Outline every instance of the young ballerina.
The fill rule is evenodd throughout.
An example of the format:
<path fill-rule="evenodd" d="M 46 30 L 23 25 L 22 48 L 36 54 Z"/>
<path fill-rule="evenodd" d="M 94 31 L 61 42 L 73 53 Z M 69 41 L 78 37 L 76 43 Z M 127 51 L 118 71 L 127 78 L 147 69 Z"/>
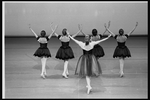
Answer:
<path fill-rule="evenodd" d="M 59 59 L 64 61 L 64 72 L 63 70 L 62 76 L 67 79 L 69 75 L 68 67 L 69 59 L 73 59 L 74 58 L 74 54 L 72 49 L 69 45 L 70 39 L 68 36 L 66 32 L 67 30 L 65 27 L 62 31 L 62 35 L 57 35 L 59 34 L 55 33 L 56 37 L 60 40 L 62 44 L 58 50 L 55 57 L 58 59 Z M 77 33 L 72 36 L 74 37 L 81 32 L 79 30 Z M 53 30 L 52 27 L 51 29 Z"/>
<path fill-rule="evenodd" d="M 96 57 L 98 60 L 101 56 L 102 58 L 105 54 L 103 49 L 101 45 L 97 44 L 98 45 L 95 45 L 92 51 L 93 53 Z M 107 30 L 105 30 L 102 34 L 98 34 L 98 33 L 97 29 L 93 29 L 92 32 L 91 41 L 97 41 L 101 39 L 104 34 L 105 34 Z M 108 29 L 110 25 L 110 20 L 108 23 Z M 85 37 L 87 35 L 82 32 L 82 33 Z M 81 26 L 79 26 L 79 29 L 81 29 Z"/>
<path fill-rule="evenodd" d="M 94 56 L 92 52 L 94 45 L 95 45 L 99 43 L 108 39 L 111 35 L 111 33 L 108 37 L 98 41 L 90 41 L 90 37 L 87 35 L 85 38 L 85 42 L 82 42 L 77 40 L 70 36 L 68 30 L 67 32 L 68 36 L 80 46 L 83 50 L 83 55 L 81 55 L 79 59 L 76 67 L 75 74 L 77 74 L 82 77 L 86 77 L 86 81 L 87 83 L 86 87 L 88 88 L 87 93 L 88 94 L 89 94 L 92 88 L 90 82 L 91 80 L 89 79 L 93 76 L 97 76 L 97 77 L 101 74 L 101 70 L 100 65 L 97 60 L 95 56 Z"/>
<path fill-rule="evenodd" d="M 124 61 L 126 57 L 131 57 L 130 51 L 126 45 L 125 44 L 128 37 L 129 36 L 130 36 L 132 32 L 133 34 L 133 32 L 136 28 L 138 24 L 138 22 L 136 22 L 136 24 L 134 28 L 127 34 L 124 34 L 124 30 L 123 29 L 119 29 L 119 35 L 116 35 L 112 32 L 106 27 L 106 24 L 104 25 L 105 27 L 108 31 L 108 32 L 112 34 L 113 36 L 117 41 L 118 45 L 115 50 L 113 56 L 113 58 L 117 57 L 116 58 L 118 57 L 119 58 L 120 66 L 120 70 L 119 74 L 120 72 L 120 77 L 123 77 L 124 75 L 123 69 L 124 65 Z"/>
<path fill-rule="evenodd" d="M 29 24 L 29 29 L 30 29 L 32 33 L 34 33 L 35 36 L 37 40 L 40 44 L 40 47 L 35 51 L 34 56 L 40 57 L 41 59 L 42 67 L 41 76 L 44 80 L 45 79 L 46 73 L 46 67 L 45 69 L 46 65 L 47 58 L 51 57 L 51 54 L 48 48 L 47 49 L 47 44 L 52 35 L 54 34 L 57 28 L 57 25 L 55 28 L 52 32 L 47 38 L 46 33 L 43 29 L 40 34 L 42 35 L 40 36 L 38 36 L 33 30 Z"/>

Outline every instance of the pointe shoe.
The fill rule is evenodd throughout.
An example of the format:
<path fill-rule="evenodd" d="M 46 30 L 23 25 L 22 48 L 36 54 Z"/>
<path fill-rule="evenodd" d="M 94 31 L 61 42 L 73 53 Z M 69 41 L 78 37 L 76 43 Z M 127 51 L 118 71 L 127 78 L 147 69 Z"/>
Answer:
<path fill-rule="evenodd" d="M 62 74 L 62 77 L 68 79 L 68 77 L 64 74 Z"/>
<path fill-rule="evenodd" d="M 41 74 L 41 76 L 44 80 L 45 79 L 45 75 L 43 74 Z"/>
<path fill-rule="evenodd" d="M 47 77 L 46 71 L 45 73 L 44 71 L 44 76 Z"/>
<path fill-rule="evenodd" d="M 88 88 L 87 93 L 88 94 L 90 94 L 92 87 L 85 86 Z"/>
<path fill-rule="evenodd" d="M 69 73 L 66 73 L 67 76 L 69 76 Z"/>
<path fill-rule="evenodd" d="M 121 73 L 120 75 L 121 79 L 124 75 L 124 73 Z"/>

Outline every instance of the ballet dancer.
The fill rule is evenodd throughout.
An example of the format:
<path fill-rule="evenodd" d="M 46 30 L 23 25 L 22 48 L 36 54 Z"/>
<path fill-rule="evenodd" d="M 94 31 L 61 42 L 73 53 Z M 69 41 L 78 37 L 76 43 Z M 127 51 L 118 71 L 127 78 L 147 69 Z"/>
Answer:
<path fill-rule="evenodd" d="M 92 51 L 93 53 L 96 57 L 98 60 L 101 56 L 102 57 L 105 55 L 104 50 L 101 45 L 97 44 L 98 45 L 95 45 Z M 102 39 L 103 35 L 105 34 L 107 30 L 105 30 L 102 34 L 98 34 L 98 33 L 97 29 L 93 29 L 92 32 L 91 41 L 96 41 Z M 108 23 L 108 29 L 110 25 L 110 20 Z M 82 29 L 82 27 L 80 24 L 79 29 Z M 87 35 L 82 32 L 82 33 L 85 37 Z"/>
<path fill-rule="evenodd" d="M 113 56 L 113 58 L 117 58 L 118 57 L 119 58 L 120 66 L 120 70 L 119 74 L 120 72 L 120 77 L 123 77 L 124 75 L 123 69 L 124 67 L 124 61 L 126 57 L 131 57 L 131 55 L 130 51 L 126 45 L 125 44 L 127 39 L 131 34 L 131 32 L 132 34 L 138 25 L 138 22 L 136 22 L 136 24 L 134 28 L 127 34 L 124 34 L 124 30 L 123 29 L 119 29 L 119 35 L 115 35 L 114 33 L 110 31 L 111 30 L 107 28 L 105 23 L 105 25 L 104 25 L 106 29 L 107 29 L 110 34 L 112 34 L 112 35 L 117 41 L 118 45 L 115 49 Z"/>
<path fill-rule="evenodd" d="M 101 40 L 95 41 L 90 41 L 90 37 L 87 35 L 86 34 L 85 41 L 86 42 L 79 41 L 75 39 L 71 36 L 70 35 L 68 31 L 67 32 L 68 36 L 75 42 L 83 49 L 83 55 L 81 55 L 79 59 L 76 67 L 75 74 L 78 75 L 83 78 L 84 77 L 86 77 L 86 81 L 87 83 L 86 87 L 88 88 L 87 93 L 88 94 L 89 94 L 92 88 L 90 82 L 91 82 L 90 78 L 93 76 L 94 76 L 98 77 L 101 73 L 101 70 L 100 65 L 97 60 L 93 53 L 92 52 L 94 45 L 98 44 L 99 43 L 108 39 L 111 35 L 111 33 L 108 37 Z M 80 31 L 82 31 L 81 29 Z"/>
<path fill-rule="evenodd" d="M 46 34 L 45 30 L 42 30 L 40 34 L 42 36 L 38 36 L 33 30 L 30 25 L 29 23 L 29 29 L 30 29 L 32 33 L 34 33 L 35 36 L 37 40 L 40 44 L 40 47 L 35 51 L 34 56 L 36 56 L 40 58 L 41 58 L 42 67 L 41 76 L 44 80 L 46 77 L 46 67 L 45 69 L 46 65 L 47 58 L 51 57 L 51 54 L 48 48 L 47 49 L 47 44 L 52 35 L 54 34 L 57 28 L 57 26 L 55 26 L 55 28 L 49 36 L 46 36 Z M 52 23 L 51 24 L 52 26 Z"/>
<path fill-rule="evenodd" d="M 69 45 L 70 39 L 67 34 L 66 32 L 67 30 L 65 27 L 62 31 L 62 35 L 57 35 L 59 34 L 55 33 L 56 37 L 60 40 L 62 44 L 58 50 L 55 57 L 56 58 L 64 61 L 64 69 L 62 75 L 64 78 L 68 79 L 69 74 L 68 67 L 69 59 L 73 59 L 74 58 L 74 54 L 72 49 Z M 79 30 L 77 33 L 72 36 L 74 37 L 81 32 Z M 51 30 L 53 30 L 52 27 Z"/>

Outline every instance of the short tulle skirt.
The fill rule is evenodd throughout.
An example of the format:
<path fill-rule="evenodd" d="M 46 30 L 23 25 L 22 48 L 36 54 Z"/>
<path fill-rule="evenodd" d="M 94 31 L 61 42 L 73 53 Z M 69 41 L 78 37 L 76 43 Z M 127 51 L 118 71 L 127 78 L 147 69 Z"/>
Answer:
<path fill-rule="evenodd" d="M 58 50 L 56 54 L 55 58 L 63 60 L 73 59 L 74 58 L 74 54 L 72 48 L 70 46 L 66 47 L 61 46 Z"/>
<path fill-rule="evenodd" d="M 98 44 L 96 45 L 95 45 L 93 50 L 92 51 L 94 55 L 98 58 L 103 57 L 105 54 L 103 48 Z"/>
<path fill-rule="evenodd" d="M 122 57 L 122 58 L 131 57 L 131 55 L 130 51 L 127 46 L 120 46 L 122 47 L 117 46 L 114 52 L 113 57 L 113 58 Z"/>
<path fill-rule="evenodd" d="M 102 75 L 102 71 L 100 65 L 100 64 L 94 55 L 88 54 L 84 55 L 82 55 L 79 57 L 75 71 L 75 75 L 79 75 L 80 77 L 91 76 L 91 77 L 95 76 L 98 77 L 101 73 Z"/>
<path fill-rule="evenodd" d="M 51 57 L 51 54 L 48 48 L 40 48 L 40 47 L 35 51 L 34 56 L 41 57 L 48 57 L 46 58 Z"/>

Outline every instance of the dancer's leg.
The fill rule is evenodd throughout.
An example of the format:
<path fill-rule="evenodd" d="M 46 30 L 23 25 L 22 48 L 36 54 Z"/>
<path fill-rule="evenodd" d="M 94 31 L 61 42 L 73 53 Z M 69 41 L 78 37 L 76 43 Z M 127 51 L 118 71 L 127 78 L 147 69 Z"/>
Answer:
<path fill-rule="evenodd" d="M 68 78 L 66 74 L 67 67 L 68 61 L 66 59 L 64 62 L 64 70 L 62 76 L 66 78 Z"/>
<path fill-rule="evenodd" d="M 87 87 L 86 85 L 87 89 L 88 87 L 87 94 L 89 94 L 92 88 L 90 83 L 91 81 L 89 76 L 86 76 Z"/>
<path fill-rule="evenodd" d="M 122 58 L 119 59 L 120 63 L 120 77 L 123 77 L 124 73 L 123 72 L 124 63 L 124 59 Z"/>
<path fill-rule="evenodd" d="M 66 75 L 69 75 L 68 68 L 68 63 L 70 62 L 66 61 L 66 67 L 67 65 L 66 71 Z"/>
<path fill-rule="evenodd" d="M 47 58 L 43 57 L 42 59 L 41 57 L 42 66 L 42 70 L 41 74 L 42 78 L 45 78 L 44 74 L 46 63 Z"/>
<path fill-rule="evenodd" d="M 47 58 L 45 56 L 44 61 L 44 75 L 46 75 L 46 66 Z"/>

